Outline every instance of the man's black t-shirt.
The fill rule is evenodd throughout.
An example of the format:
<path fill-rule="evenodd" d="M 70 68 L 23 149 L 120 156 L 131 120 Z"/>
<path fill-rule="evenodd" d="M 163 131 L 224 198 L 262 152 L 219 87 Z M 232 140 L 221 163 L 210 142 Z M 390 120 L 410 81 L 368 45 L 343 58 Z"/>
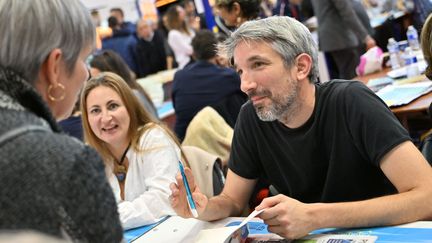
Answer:
<path fill-rule="evenodd" d="M 261 121 L 256 115 L 253 105 L 249 102 L 242 107 L 235 129 L 229 166 L 232 171 L 242 177 L 250 179 L 264 177 L 281 193 L 306 203 L 311 202 L 338 202 L 360 200 L 396 193 L 396 189 L 382 172 L 379 166 L 383 156 L 396 146 L 410 139 L 409 135 L 386 105 L 376 95 L 360 82 L 350 81 L 332 81 L 327 83 L 316 85 L 316 98 L 315 107 L 312 115 L 304 125 L 295 129 L 290 129 L 278 121 L 268 122 Z"/>

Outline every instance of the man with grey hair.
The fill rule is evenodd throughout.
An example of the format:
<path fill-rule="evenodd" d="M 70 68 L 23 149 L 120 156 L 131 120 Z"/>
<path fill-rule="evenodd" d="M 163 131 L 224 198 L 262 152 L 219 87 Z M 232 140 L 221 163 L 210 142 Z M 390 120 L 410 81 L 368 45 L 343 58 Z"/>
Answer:
<path fill-rule="evenodd" d="M 432 217 L 432 205 L 428 202 L 432 196 L 432 169 L 411 141 L 408 134 L 385 104 L 361 82 L 336 80 L 317 85 L 317 48 L 308 30 L 300 22 L 288 17 L 272 17 L 265 19 L 247 22 L 238 28 L 225 43 L 225 48 L 241 78 L 241 88 L 251 100 L 243 106 L 236 123 L 228 172 L 224 189 L 220 195 L 209 199 L 200 193 L 189 170 L 186 171 L 201 220 L 214 220 L 241 214 L 259 177 L 266 178 L 280 194 L 263 200 L 256 210 L 266 209 L 258 216 L 267 224 L 270 231 L 289 239 L 299 238 L 318 228 L 335 227 L 355 227 L 399 224 Z M 171 204 L 178 214 L 184 217 L 191 217 L 181 176 L 177 176 L 177 184 L 172 184 Z"/>

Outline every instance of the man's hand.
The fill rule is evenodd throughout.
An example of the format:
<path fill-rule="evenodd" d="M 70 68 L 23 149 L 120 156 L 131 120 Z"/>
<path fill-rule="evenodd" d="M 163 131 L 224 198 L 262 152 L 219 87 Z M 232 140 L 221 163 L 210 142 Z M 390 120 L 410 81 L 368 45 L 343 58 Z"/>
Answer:
<path fill-rule="evenodd" d="M 171 205 L 177 214 L 182 217 L 187 218 L 193 217 L 188 205 L 186 194 L 186 189 L 185 189 L 181 174 L 179 171 L 176 176 L 176 183 L 171 183 L 170 188 L 172 192 L 170 197 L 170 201 Z M 189 168 L 185 168 L 185 172 L 192 195 L 194 201 L 199 215 L 201 215 L 206 207 L 208 202 L 208 198 L 203 194 L 199 190 L 198 186 L 196 186 L 192 172 Z"/>
<path fill-rule="evenodd" d="M 268 230 L 281 236 L 287 239 L 297 239 L 307 235 L 310 231 L 314 230 L 314 219 L 310 212 L 311 205 L 302 203 L 296 200 L 280 194 L 276 196 L 264 199 L 261 204 L 256 207 L 255 210 L 260 210 L 265 208 L 266 210 L 259 215 L 258 217 L 264 220 L 264 221 L 268 226 Z"/>

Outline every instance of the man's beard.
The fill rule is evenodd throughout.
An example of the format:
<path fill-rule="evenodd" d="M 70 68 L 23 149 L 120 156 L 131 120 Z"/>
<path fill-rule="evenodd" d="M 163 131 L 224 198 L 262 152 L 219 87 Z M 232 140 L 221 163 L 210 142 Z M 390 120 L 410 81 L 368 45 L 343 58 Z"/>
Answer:
<path fill-rule="evenodd" d="M 277 95 L 273 96 L 269 90 L 257 90 L 250 93 L 249 92 L 249 96 L 264 96 L 271 100 L 271 104 L 267 106 L 262 104 L 254 105 L 255 110 L 260 120 L 265 121 L 272 121 L 285 119 L 290 119 L 290 115 L 294 112 L 297 106 L 298 90 L 298 84 L 293 82 L 286 90 L 286 92 L 282 92 L 282 95 Z"/>

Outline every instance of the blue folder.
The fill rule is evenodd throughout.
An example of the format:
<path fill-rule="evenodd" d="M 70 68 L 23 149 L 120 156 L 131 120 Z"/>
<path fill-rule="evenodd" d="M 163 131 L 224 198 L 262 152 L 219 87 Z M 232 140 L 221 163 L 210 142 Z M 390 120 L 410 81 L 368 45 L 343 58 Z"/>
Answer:
<path fill-rule="evenodd" d="M 172 101 L 165 101 L 159 108 L 158 106 L 157 112 L 160 119 L 162 119 L 174 113 L 174 110 Z"/>
<path fill-rule="evenodd" d="M 348 229 L 322 229 L 311 232 L 311 234 L 341 234 L 364 235 L 370 235 L 378 237 L 375 243 L 404 243 L 411 242 L 432 243 L 432 228 L 406 228 L 404 227 L 391 226 L 387 227 L 376 227 L 370 228 Z M 247 225 L 250 234 L 266 234 L 270 232 L 267 229 L 267 225 L 262 222 L 248 222 Z M 238 221 L 233 221 L 225 226 L 233 226 L 238 225 L 242 222 Z"/>

